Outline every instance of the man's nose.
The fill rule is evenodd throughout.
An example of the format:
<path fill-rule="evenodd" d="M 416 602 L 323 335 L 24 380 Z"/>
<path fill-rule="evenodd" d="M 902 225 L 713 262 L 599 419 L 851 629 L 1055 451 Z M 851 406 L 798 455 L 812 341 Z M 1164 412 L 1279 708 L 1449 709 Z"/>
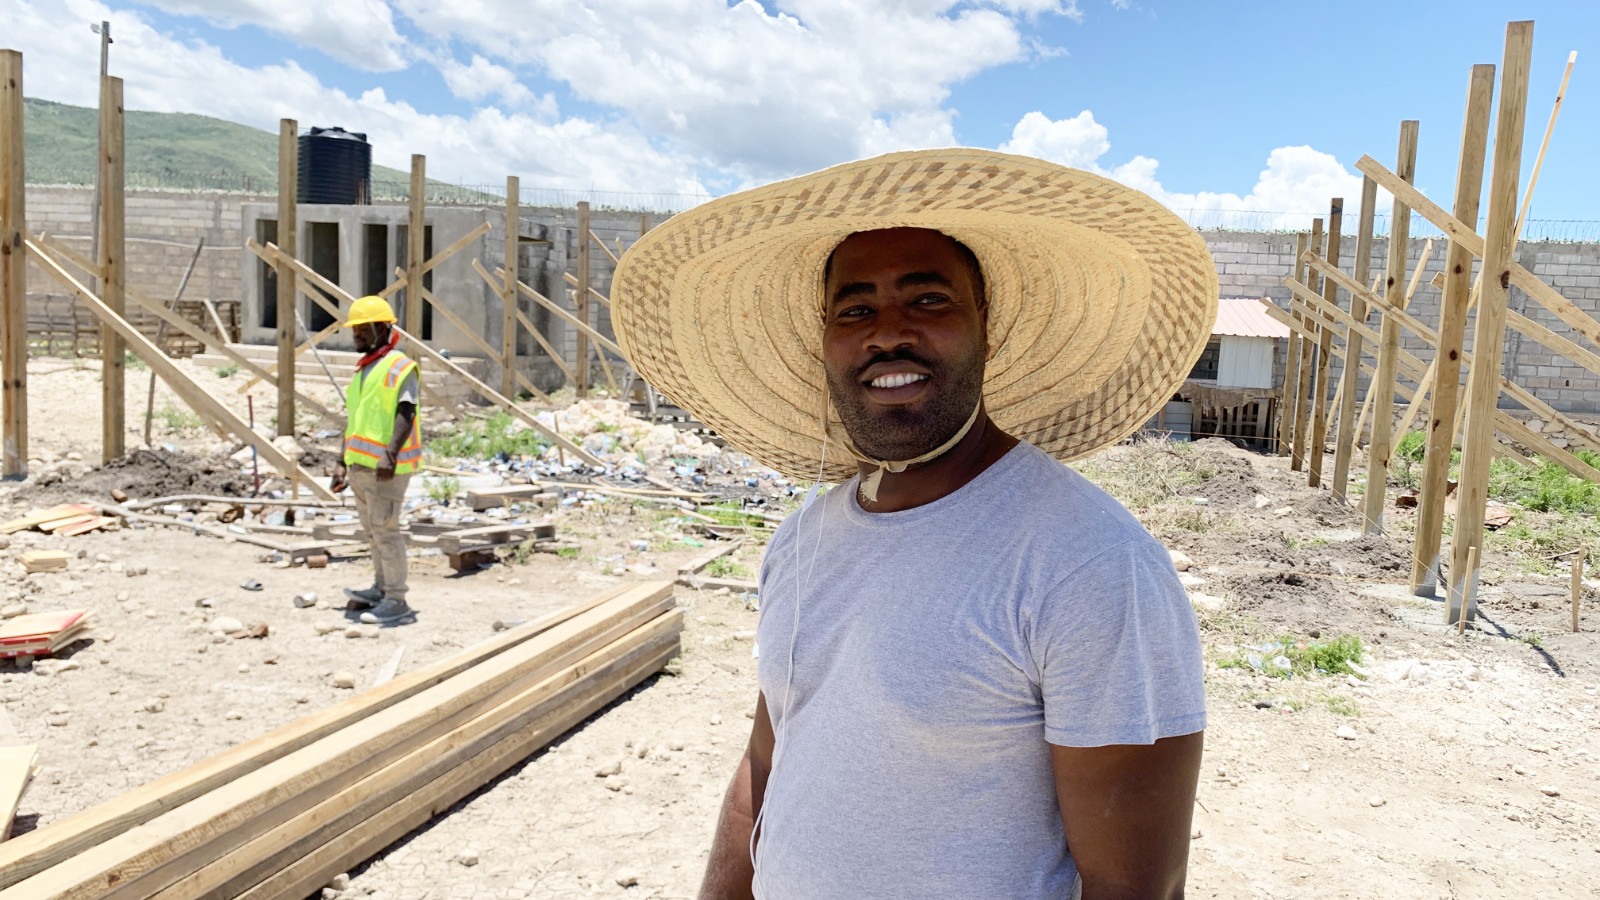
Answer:
<path fill-rule="evenodd" d="M 919 337 L 908 316 L 896 305 L 889 305 L 879 310 L 873 318 L 872 326 L 864 336 L 866 349 L 872 352 L 877 352 L 893 350 L 901 347 L 914 346 L 919 342 Z"/>

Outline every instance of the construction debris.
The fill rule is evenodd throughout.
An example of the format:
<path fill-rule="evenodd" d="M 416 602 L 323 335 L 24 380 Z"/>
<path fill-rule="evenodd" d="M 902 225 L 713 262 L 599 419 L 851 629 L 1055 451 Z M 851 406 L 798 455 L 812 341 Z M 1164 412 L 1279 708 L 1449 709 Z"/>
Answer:
<path fill-rule="evenodd" d="M 40 773 L 36 746 L 5 746 L 0 748 L 0 842 L 6 841 L 10 836 L 11 828 L 21 797 L 34 777 Z"/>
<path fill-rule="evenodd" d="M 70 555 L 64 551 L 52 550 L 36 550 L 23 553 L 19 558 L 26 572 L 30 574 L 65 570 L 68 566 Z"/>

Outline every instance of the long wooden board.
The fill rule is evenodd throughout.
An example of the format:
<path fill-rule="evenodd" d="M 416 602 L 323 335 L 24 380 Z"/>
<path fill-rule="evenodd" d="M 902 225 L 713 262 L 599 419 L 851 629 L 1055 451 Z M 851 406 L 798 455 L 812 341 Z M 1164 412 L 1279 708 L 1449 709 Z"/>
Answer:
<path fill-rule="evenodd" d="M 657 667 L 666 661 L 660 657 L 677 646 L 683 615 L 681 610 L 671 610 L 643 624 L 573 665 L 559 671 L 341 791 L 325 795 L 315 806 L 267 831 L 239 849 L 198 870 L 154 896 L 154 900 L 227 900 L 258 884 L 467 763 L 528 726 L 543 721 L 577 697 L 595 698 L 605 693 L 613 697 L 650 673 L 642 667 L 654 661 Z"/>
<path fill-rule="evenodd" d="M 545 617 L 507 631 L 451 657 L 402 675 L 378 688 L 356 696 L 78 814 L 0 847 L 0 888 L 11 886 L 114 836 L 130 830 L 266 764 L 271 763 L 353 723 L 407 699 L 629 591 L 657 601 L 673 591 L 670 583 L 657 581 L 620 586 Z"/>
<path fill-rule="evenodd" d="M 72 289 L 79 299 L 93 310 L 103 323 L 121 336 L 129 348 L 165 381 L 188 405 L 220 422 L 239 439 L 250 443 L 258 453 L 280 472 L 305 484 L 313 493 L 326 499 L 335 499 L 330 491 L 227 407 L 210 395 L 178 368 L 166 354 L 86 287 L 63 269 L 57 261 L 30 239 L 25 242 L 29 251 L 44 268 Z"/>
<path fill-rule="evenodd" d="M 0 747 L 0 843 L 9 839 L 12 824 L 22 796 L 31 780 L 37 763 L 37 747 L 29 745 Z"/>
<path fill-rule="evenodd" d="M 319 794 L 339 790 L 480 713 L 485 708 L 570 665 L 664 611 L 671 599 L 654 604 L 621 597 L 580 615 L 387 708 L 365 717 L 360 728 L 346 728 L 245 774 L 133 830 L 111 838 L 6 890 L 6 900 L 111 900 L 149 896 L 206 863 L 232 851 L 259 831 L 314 805 Z"/>
<path fill-rule="evenodd" d="M 445 810 L 485 782 L 580 723 L 638 681 L 656 671 L 680 651 L 676 637 L 638 662 L 621 666 L 590 691 L 574 695 L 551 712 L 342 835 L 322 846 L 238 897 L 242 900 L 299 900 L 338 873 L 353 867 Z"/>

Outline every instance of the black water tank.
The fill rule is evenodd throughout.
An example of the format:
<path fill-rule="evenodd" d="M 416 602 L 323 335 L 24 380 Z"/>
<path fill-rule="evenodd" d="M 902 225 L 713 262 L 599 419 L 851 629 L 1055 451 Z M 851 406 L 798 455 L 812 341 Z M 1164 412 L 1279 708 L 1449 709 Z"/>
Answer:
<path fill-rule="evenodd" d="M 348 132 L 341 128 L 314 128 L 299 137 L 298 182 L 298 203 L 363 204 L 370 202 L 371 150 L 365 134 Z"/>

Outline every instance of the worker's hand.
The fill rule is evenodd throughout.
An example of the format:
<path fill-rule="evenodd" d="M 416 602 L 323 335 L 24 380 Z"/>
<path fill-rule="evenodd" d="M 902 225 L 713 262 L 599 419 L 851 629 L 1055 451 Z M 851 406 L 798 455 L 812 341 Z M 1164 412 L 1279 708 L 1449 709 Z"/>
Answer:
<path fill-rule="evenodd" d="M 393 454 L 386 450 L 376 469 L 376 480 L 380 482 L 389 482 L 395 477 L 396 461 Z"/>
<path fill-rule="evenodd" d="M 335 466 L 330 487 L 330 491 L 335 494 L 343 492 L 347 486 L 347 468 L 344 462 L 341 461 Z"/>

